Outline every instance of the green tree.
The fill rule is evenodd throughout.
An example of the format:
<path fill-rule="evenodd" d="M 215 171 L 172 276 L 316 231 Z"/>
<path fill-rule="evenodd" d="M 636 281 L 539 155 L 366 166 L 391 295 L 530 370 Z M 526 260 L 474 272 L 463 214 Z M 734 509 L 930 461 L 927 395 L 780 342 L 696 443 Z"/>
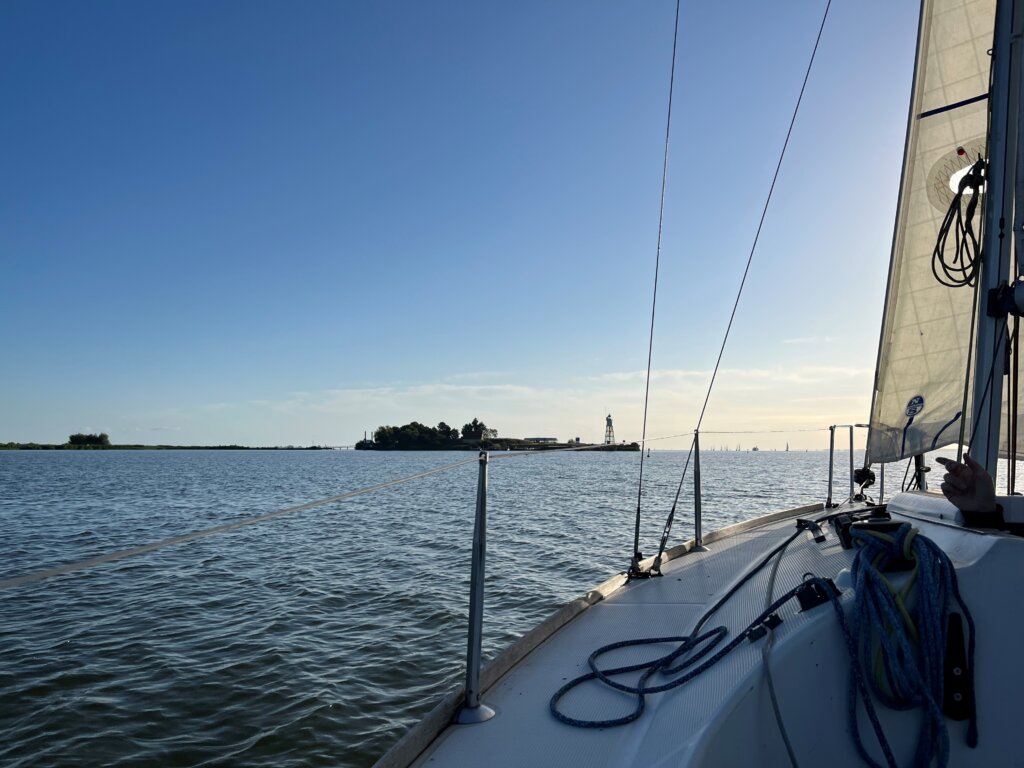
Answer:
<path fill-rule="evenodd" d="M 373 436 L 374 442 L 377 447 L 387 449 L 396 447 L 397 436 L 398 428 L 391 426 L 381 426 L 375 431 Z"/>
<path fill-rule="evenodd" d="M 76 433 L 69 436 L 68 444 L 72 445 L 85 446 L 83 445 L 110 447 L 110 442 L 107 433 L 92 434 Z"/>
<path fill-rule="evenodd" d="M 466 424 L 462 427 L 461 434 L 463 439 L 479 440 L 484 438 L 488 430 L 487 426 L 475 417 L 471 422 Z"/>

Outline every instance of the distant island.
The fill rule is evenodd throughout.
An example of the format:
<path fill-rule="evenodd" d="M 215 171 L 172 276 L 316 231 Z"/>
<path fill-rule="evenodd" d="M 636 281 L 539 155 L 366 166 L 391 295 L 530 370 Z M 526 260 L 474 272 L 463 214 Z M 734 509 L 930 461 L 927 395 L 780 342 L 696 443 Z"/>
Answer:
<path fill-rule="evenodd" d="M 14 442 L 0 443 L 0 450 L 332 450 L 324 446 L 299 447 L 295 446 L 256 447 L 237 445 L 206 445 L 200 446 L 168 445 L 112 444 L 107 433 L 91 434 L 77 433 L 69 436 L 68 442 L 61 444 L 31 443 L 18 443 Z"/>
<path fill-rule="evenodd" d="M 445 450 L 488 451 L 538 451 L 574 448 L 602 451 L 640 451 L 639 443 L 597 444 L 580 443 L 579 439 L 561 442 L 551 438 L 500 438 L 496 429 L 489 428 L 482 422 L 475 418 L 458 430 L 441 421 L 437 427 L 430 427 L 414 421 L 402 426 L 380 426 L 371 437 L 358 441 L 353 447 L 357 450 L 401 451 Z M 314 451 L 335 449 L 329 446 L 249 446 L 233 444 L 221 445 L 177 445 L 113 444 L 106 433 L 91 434 L 75 433 L 64 443 L 10 442 L 0 443 L 0 450 L 291 450 Z"/>
<path fill-rule="evenodd" d="M 483 450 L 487 451 L 524 450 L 538 451 L 571 448 L 587 448 L 600 451 L 639 451 L 641 446 L 637 442 L 604 445 L 580 443 L 578 439 L 574 441 L 560 442 L 552 438 L 500 438 L 497 431 L 475 418 L 458 430 L 441 421 L 435 428 L 414 421 L 402 426 L 380 426 L 374 432 L 372 438 L 364 438 L 355 444 L 355 450 L 408 451 L 439 450 Z"/>

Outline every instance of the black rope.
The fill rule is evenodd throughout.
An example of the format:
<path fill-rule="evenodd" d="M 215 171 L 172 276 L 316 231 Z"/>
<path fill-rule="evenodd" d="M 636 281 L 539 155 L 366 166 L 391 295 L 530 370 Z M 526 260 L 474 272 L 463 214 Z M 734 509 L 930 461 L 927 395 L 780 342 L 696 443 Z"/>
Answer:
<path fill-rule="evenodd" d="M 986 166 L 981 156 L 961 179 L 939 230 L 936 245 L 933 251 L 932 270 L 937 282 L 948 287 L 961 287 L 975 284 L 980 261 L 978 257 L 980 248 L 974 229 L 974 220 L 984 183 Z M 946 246 L 951 229 L 954 234 L 954 250 L 951 257 L 946 256 Z M 970 192 L 965 211 L 963 204 L 963 197 Z"/>
<path fill-rule="evenodd" d="M 668 160 L 672 110 L 681 0 L 677 0 L 676 4 L 666 123 L 664 146 L 657 240 L 649 340 L 642 427 L 641 449 L 646 441 L 646 433 L 652 360 L 658 280 L 663 229 L 668 166 Z M 643 490 L 644 455 L 641 450 L 638 484 L 633 550 L 629 573 L 632 577 L 640 573 L 639 563 L 642 557 L 639 547 L 642 494 Z"/>
<path fill-rule="evenodd" d="M 736 297 L 696 426 L 696 432 L 700 429 L 715 382 L 745 284 L 782 165 L 799 111 L 820 42 L 832 0 L 828 0 L 806 70 L 767 196 L 761 214 Z M 674 519 L 675 513 L 689 466 L 693 448 L 691 443 L 673 502 L 663 532 L 652 573 L 658 572 Z"/>

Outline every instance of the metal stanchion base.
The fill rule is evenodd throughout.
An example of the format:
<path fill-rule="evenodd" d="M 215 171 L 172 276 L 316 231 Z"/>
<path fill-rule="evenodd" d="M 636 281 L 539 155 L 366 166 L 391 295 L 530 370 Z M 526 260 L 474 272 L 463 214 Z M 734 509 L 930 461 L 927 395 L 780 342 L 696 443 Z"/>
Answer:
<path fill-rule="evenodd" d="M 700 545 L 696 545 L 689 550 L 691 552 L 706 552 L 710 551 L 706 546 Z"/>
<path fill-rule="evenodd" d="M 470 724 L 483 722 L 489 720 L 497 714 L 495 710 L 483 704 L 473 707 L 464 707 L 455 715 L 454 722 L 458 724 Z"/>

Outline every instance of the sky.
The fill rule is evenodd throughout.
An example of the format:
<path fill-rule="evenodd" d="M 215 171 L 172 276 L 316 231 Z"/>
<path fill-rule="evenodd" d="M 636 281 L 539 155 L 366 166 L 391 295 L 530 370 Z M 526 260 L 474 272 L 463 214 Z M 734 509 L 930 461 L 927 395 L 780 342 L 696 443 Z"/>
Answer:
<path fill-rule="evenodd" d="M 674 11 L 672 0 L 621 0 L 238 2 L 6 1 L 0 14 L 0 441 L 63 442 L 71 432 L 107 432 L 114 443 L 350 445 L 380 424 L 484 421 L 504 436 L 602 439 L 605 413 L 613 414 L 617 439 L 635 440 L 641 433 Z M 905 133 L 918 7 L 912 0 L 835 0 L 705 418 L 705 431 L 786 429 L 792 433 L 710 438 L 711 444 L 826 447 L 828 424 L 867 421 Z M 784 0 L 776 3 L 682 3 L 647 434 L 657 439 L 693 431 L 824 8 L 819 0 Z M 689 437 L 652 442 L 653 447 L 685 448 Z"/>

